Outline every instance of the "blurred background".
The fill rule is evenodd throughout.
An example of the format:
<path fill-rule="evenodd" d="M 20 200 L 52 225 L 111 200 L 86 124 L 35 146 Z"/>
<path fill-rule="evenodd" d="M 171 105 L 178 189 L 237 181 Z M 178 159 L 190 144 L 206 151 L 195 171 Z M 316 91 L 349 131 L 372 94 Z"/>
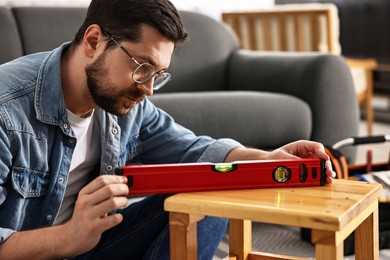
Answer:
<path fill-rule="evenodd" d="M 361 59 L 374 59 L 377 66 L 372 71 L 372 95 L 369 100 L 372 102 L 373 118 L 373 123 L 371 132 L 367 129 L 365 120 L 367 111 L 364 106 L 361 106 L 361 126 L 359 136 L 372 135 L 384 135 L 390 134 L 390 31 L 387 26 L 390 24 L 390 0 L 260 0 L 256 1 L 250 0 L 212 0 L 214 1 L 204 0 L 191 1 L 185 0 L 171 0 L 179 10 L 189 10 L 199 12 L 207 15 L 217 20 L 222 21 L 222 13 L 227 12 L 238 12 L 264 10 L 268 10 L 283 5 L 317 3 L 317 4 L 330 3 L 334 4 L 337 8 L 338 23 L 337 26 L 337 40 L 340 46 L 341 54 L 347 57 Z M 0 0 L 0 5 L 21 6 L 88 6 L 91 0 Z M 356 163 L 365 163 L 367 150 L 371 150 L 373 154 L 373 160 L 382 162 L 389 160 L 389 156 L 390 144 L 376 144 L 364 145 L 358 148 L 359 151 Z"/>

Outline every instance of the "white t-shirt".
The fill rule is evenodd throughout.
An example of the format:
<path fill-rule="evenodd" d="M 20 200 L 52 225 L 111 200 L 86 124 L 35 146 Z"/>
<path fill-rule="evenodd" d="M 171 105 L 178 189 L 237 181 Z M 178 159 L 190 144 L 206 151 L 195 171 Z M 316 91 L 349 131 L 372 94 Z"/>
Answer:
<path fill-rule="evenodd" d="M 89 174 L 98 163 L 100 158 L 101 145 L 99 131 L 100 133 L 100 128 L 97 117 L 95 115 L 94 110 L 89 117 L 82 118 L 74 114 L 68 110 L 68 118 L 71 125 L 72 129 L 76 136 L 77 141 L 73 155 L 69 171 L 67 184 L 64 198 L 57 217 L 54 224 L 62 224 L 71 218 L 73 212 L 74 204 L 77 198 L 79 192 L 87 183 L 89 179 Z"/>

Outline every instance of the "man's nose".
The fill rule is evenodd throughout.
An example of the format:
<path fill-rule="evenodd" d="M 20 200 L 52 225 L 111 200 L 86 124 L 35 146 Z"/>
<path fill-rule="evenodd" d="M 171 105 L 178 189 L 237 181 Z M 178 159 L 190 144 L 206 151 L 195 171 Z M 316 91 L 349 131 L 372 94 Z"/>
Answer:
<path fill-rule="evenodd" d="M 143 83 L 138 83 L 137 86 L 146 96 L 152 96 L 153 94 L 153 86 L 154 80 L 153 78 Z"/>

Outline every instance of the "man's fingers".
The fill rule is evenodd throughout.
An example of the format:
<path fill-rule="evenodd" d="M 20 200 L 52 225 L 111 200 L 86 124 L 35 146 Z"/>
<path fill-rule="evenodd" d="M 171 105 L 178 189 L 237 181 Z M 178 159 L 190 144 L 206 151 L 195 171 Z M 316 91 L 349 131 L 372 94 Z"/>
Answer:
<path fill-rule="evenodd" d="M 99 220 L 99 229 L 103 232 L 119 224 L 123 221 L 123 215 L 119 213 L 117 213 L 115 214 L 107 215 Z"/>
<path fill-rule="evenodd" d="M 107 213 L 119 209 L 126 207 L 128 204 L 128 199 L 125 197 L 112 197 L 102 202 L 96 207 L 95 207 L 91 210 L 92 214 L 92 217 L 97 218 L 101 218 L 108 215 L 107 214 Z"/>
<path fill-rule="evenodd" d="M 127 178 L 120 176 L 106 175 L 108 176 L 101 176 L 96 179 L 86 186 L 80 191 L 79 196 L 76 202 L 76 207 L 81 210 L 85 210 L 89 211 L 91 217 L 99 218 L 112 211 L 126 206 L 128 202 L 127 198 L 128 192 L 128 187 L 126 183 Z"/>
<path fill-rule="evenodd" d="M 91 196 L 90 201 L 91 205 L 96 205 L 112 197 L 121 196 L 127 196 L 129 191 L 127 185 L 125 184 L 119 184 L 115 183 L 117 184 L 110 184 L 103 187 L 93 193 L 93 196 Z"/>
<path fill-rule="evenodd" d="M 110 184 L 118 184 L 122 183 L 123 184 L 127 183 L 127 178 L 123 176 L 113 175 L 102 175 L 97 178 L 84 187 L 81 191 L 82 193 L 87 194 L 91 194 Z"/>

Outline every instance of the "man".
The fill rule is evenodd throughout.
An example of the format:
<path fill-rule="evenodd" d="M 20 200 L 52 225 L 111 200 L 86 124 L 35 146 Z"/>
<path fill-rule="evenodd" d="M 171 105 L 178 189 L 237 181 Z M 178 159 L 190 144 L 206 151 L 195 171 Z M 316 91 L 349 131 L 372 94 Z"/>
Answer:
<path fill-rule="evenodd" d="M 216 140 L 206 137 L 197 137 L 190 131 L 174 123 L 171 117 L 154 106 L 145 96 L 149 96 L 169 80 L 170 74 L 166 72 L 177 44 L 185 40 L 187 36 L 177 11 L 168 0 L 92 0 L 86 18 L 71 44 L 67 42 L 53 51 L 27 56 L 0 66 L 0 259 L 62 259 L 67 258 L 92 259 L 169 259 L 168 214 L 162 209 L 166 195 L 150 196 L 140 202 L 128 206 L 126 177 L 114 175 L 114 168 L 136 160 L 143 163 L 167 163 L 205 161 L 214 162 L 263 159 L 276 159 L 306 157 L 319 157 L 327 160 L 327 182 L 330 183 L 332 170 L 322 144 L 306 141 L 299 141 L 270 152 L 246 148 L 231 139 Z M 199 254 L 200 259 L 211 259 L 226 229 L 227 220 L 207 217 L 198 224 Z"/>

